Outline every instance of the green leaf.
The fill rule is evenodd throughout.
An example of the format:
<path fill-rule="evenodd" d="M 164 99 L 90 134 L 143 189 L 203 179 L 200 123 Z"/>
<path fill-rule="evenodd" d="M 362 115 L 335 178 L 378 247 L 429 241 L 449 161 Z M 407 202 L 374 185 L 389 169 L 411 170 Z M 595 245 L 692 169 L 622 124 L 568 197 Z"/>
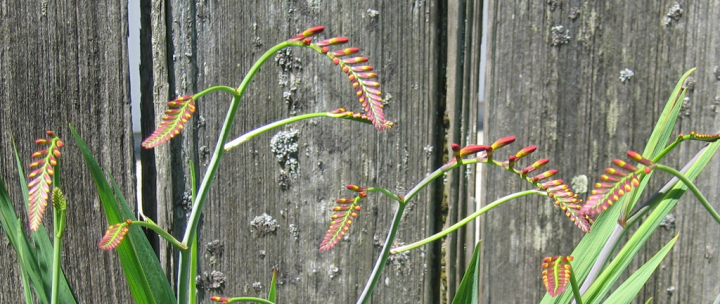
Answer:
<path fill-rule="evenodd" d="M 176 303 L 173 292 L 147 239 L 140 228 L 133 226 L 128 234 L 128 239 L 120 244 L 117 248 L 118 255 L 131 292 L 136 303 Z M 95 159 L 86 145 L 75 130 L 70 126 L 71 131 L 95 181 L 109 225 L 119 223 L 126 219 L 136 220 L 121 192 L 113 182 L 115 189 L 114 193 Z M 118 199 L 122 208 L 118 208 Z"/>
<path fill-rule="evenodd" d="M 573 272 L 580 282 L 586 278 L 602 249 L 606 244 L 617 224 L 622 208 L 611 208 L 598 217 L 592 227 L 592 232 L 585 235 L 572 253 L 575 258 L 573 262 Z M 654 130 L 643 154 L 647 158 L 653 160 L 654 155 L 660 153 L 669 139 L 676 120 L 680 105 L 678 102 L 684 81 L 694 69 L 685 73 L 674 90 Z M 692 180 L 696 177 L 712 156 L 717 148 L 717 143 L 713 143 L 687 173 L 686 176 Z M 647 182 L 651 173 L 641 180 L 640 185 L 632 196 L 625 195 L 618 204 L 626 207 L 625 200 L 631 199 L 637 201 Z M 565 293 L 555 298 L 546 295 L 541 303 L 554 303 L 558 304 L 571 302 L 572 293 Z M 673 202 L 668 211 L 675 207 Z M 674 195 L 681 194 L 684 190 L 679 193 L 674 191 Z"/>
<path fill-rule="evenodd" d="M 665 192 L 658 206 L 648 217 L 628 241 L 615 258 L 598 277 L 596 281 L 583 296 L 587 298 L 587 303 L 599 303 L 615 283 L 622 273 L 631 262 L 639 250 L 644 244 L 650 236 L 657 228 L 665 217 L 676 205 L 679 199 L 685 192 L 687 188 L 684 183 L 676 183 L 669 191 Z M 691 165 L 686 173 L 686 177 L 691 180 L 695 179 L 705 167 L 720 146 L 720 142 L 716 142 L 707 146 L 695 162 Z"/>
<path fill-rule="evenodd" d="M 695 70 L 695 68 L 689 70 L 679 79 L 654 128 L 642 154 L 643 157 L 655 161 L 655 157 L 660 154 L 667 145 L 675 126 L 687 88 L 683 88 L 683 85 L 687 79 Z M 631 200 L 626 199 L 622 201 L 622 211 L 620 215 L 620 221 L 624 223 L 630 215 L 644 189 L 653 173 L 651 172 L 641 179 L 640 185 L 633 193 Z"/>
<path fill-rule="evenodd" d="M 272 302 L 276 302 L 276 288 L 277 290 L 276 281 L 277 271 L 274 267 L 271 281 L 270 288 L 268 295 L 268 300 Z"/>
<path fill-rule="evenodd" d="M 17 251 L 18 255 L 18 259 L 20 263 L 21 267 L 21 277 L 23 285 L 24 295 L 27 303 L 29 304 L 33 303 L 33 300 L 31 288 L 31 284 L 29 280 L 28 269 L 21 265 L 25 265 L 25 261 L 27 258 L 23 250 L 23 246 L 14 246 Z M 25 237 L 21 228 L 21 220 L 19 217 L 17 220 L 17 229 L 15 237 L 16 241 Z"/>
<path fill-rule="evenodd" d="M 26 271 L 29 279 L 35 291 L 36 297 L 40 303 L 49 303 L 52 281 L 51 269 L 52 259 L 52 244 L 50 243 L 49 236 L 41 224 L 38 231 L 32 233 L 33 238 L 34 248 L 30 246 L 30 243 L 23 233 L 17 233 L 23 229 L 19 222 L 3 180 L 0 177 L 0 225 L 20 258 L 21 255 L 23 258 L 19 260 L 22 271 Z M 60 276 L 59 289 L 59 302 L 66 303 L 77 303 L 64 274 Z M 21 162 L 13 141 L 13 146 L 15 154 L 16 164 L 18 170 L 20 185 L 24 199 L 23 204 L 27 209 L 27 204 L 28 190 L 23 171 Z"/>
<path fill-rule="evenodd" d="M 655 255 L 646 263 L 634 273 L 611 295 L 605 300 L 605 303 L 630 303 L 636 296 L 663 259 L 664 259 L 679 238 L 679 233 L 669 242 Z"/>
<path fill-rule="evenodd" d="M 192 243 L 187 245 L 191 246 L 190 247 L 190 271 L 189 278 L 196 278 L 197 274 L 198 256 L 197 234 L 195 234 L 192 239 Z M 195 202 L 197 189 L 197 177 L 195 168 L 193 160 L 189 160 L 189 165 L 191 180 L 191 194 L 192 202 Z M 195 304 L 197 300 L 196 292 L 197 294 L 196 280 L 191 280 L 189 290 L 189 297 L 188 299 L 190 304 Z"/>
<path fill-rule="evenodd" d="M 480 262 L 481 242 L 478 242 L 474 250 L 472 258 L 468 267 L 459 286 L 456 294 L 451 304 L 479 303 L 479 291 L 480 273 L 479 268 L 481 263 Z"/>

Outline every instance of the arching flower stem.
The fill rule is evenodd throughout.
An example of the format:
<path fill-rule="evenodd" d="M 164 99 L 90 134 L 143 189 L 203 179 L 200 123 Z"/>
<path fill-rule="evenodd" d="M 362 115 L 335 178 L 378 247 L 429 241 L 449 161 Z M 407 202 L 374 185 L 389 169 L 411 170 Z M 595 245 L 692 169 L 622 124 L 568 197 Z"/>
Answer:
<path fill-rule="evenodd" d="M 202 208 L 207 197 L 210 186 L 216 174 L 219 167 L 219 163 L 225 151 L 223 147 L 229 136 L 229 133 L 240 103 L 242 96 L 255 75 L 263 64 L 274 56 L 276 52 L 287 47 L 302 45 L 301 43 L 290 41 L 285 41 L 276 45 L 264 53 L 255 63 L 248 72 L 240 85 L 235 92 L 218 139 L 214 153 L 208 165 L 208 170 L 204 176 L 196 196 L 193 202 L 193 206 L 183 238 L 182 243 L 189 247 L 193 245 L 191 243 L 195 238 Z M 189 276 L 190 272 L 191 256 L 190 251 L 181 251 L 178 269 L 178 293 L 177 298 L 180 303 L 189 303 L 189 294 L 190 280 L 195 280 Z"/>
<path fill-rule="evenodd" d="M 479 216 L 504 203 L 517 198 L 533 194 L 548 196 L 546 192 L 538 190 L 528 190 L 526 191 L 518 192 L 501 198 L 487 205 L 453 225 L 434 235 L 414 243 L 390 250 L 390 254 L 395 254 L 410 250 L 432 242 L 441 238 L 465 225 Z"/>

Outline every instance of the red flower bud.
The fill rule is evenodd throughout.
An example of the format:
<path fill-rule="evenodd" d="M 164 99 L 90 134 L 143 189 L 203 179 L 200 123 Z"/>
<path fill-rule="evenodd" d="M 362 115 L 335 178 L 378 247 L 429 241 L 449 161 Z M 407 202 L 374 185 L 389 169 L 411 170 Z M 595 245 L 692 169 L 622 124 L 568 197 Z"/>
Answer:
<path fill-rule="evenodd" d="M 308 28 L 308 29 L 297 35 L 289 39 L 289 41 L 299 41 L 304 40 L 304 38 L 312 36 L 320 33 L 324 31 L 324 26 L 316 26 L 314 27 Z"/>
<path fill-rule="evenodd" d="M 516 138 L 513 136 L 509 136 L 507 137 L 501 138 L 499 139 L 491 145 L 493 151 L 505 146 L 514 142 Z"/>
<path fill-rule="evenodd" d="M 350 184 L 346 186 L 347 189 L 352 191 L 359 192 L 364 192 L 368 189 L 366 189 L 362 187 L 357 186 L 357 185 Z"/>
<path fill-rule="evenodd" d="M 348 38 L 344 37 L 336 37 L 328 39 L 318 42 L 314 44 L 319 47 L 323 47 L 331 45 L 336 45 L 343 44 L 348 42 Z"/>
<path fill-rule="evenodd" d="M 460 145 L 456 143 L 452 143 L 451 145 L 451 149 L 456 152 L 459 152 L 460 150 Z"/>
<path fill-rule="evenodd" d="M 522 149 L 516 153 L 515 157 L 518 159 L 519 159 L 528 155 L 529 155 L 534 152 L 537 148 L 537 147 L 533 145 L 534 146 L 529 146 Z"/>
<path fill-rule="evenodd" d="M 331 55 L 338 57 L 340 57 L 354 54 L 359 52 L 359 48 L 355 47 L 350 47 L 352 48 L 346 48 L 342 50 L 336 51 L 331 53 Z"/>
<path fill-rule="evenodd" d="M 649 160 L 645 158 L 640 154 L 636 152 L 632 151 L 628 151 L 627 154 L 629 157 L 637 161 L 642 164 L 647 166 L 651 166 L 655 164 Z"/>
<path fill-rule="evenodd" d="M 460 150 L 459 152 L 459 156 L 462 157 L 484 151 L 492 150 L 493 149 L 489 146 L 485 145 L 468 145 Z"/>
<path fill-rule="evenodd" d="M 557 170 L 553 169 L 537 175 L 531 179 L 534 182 L 554 176 L 557 172 Z"/>

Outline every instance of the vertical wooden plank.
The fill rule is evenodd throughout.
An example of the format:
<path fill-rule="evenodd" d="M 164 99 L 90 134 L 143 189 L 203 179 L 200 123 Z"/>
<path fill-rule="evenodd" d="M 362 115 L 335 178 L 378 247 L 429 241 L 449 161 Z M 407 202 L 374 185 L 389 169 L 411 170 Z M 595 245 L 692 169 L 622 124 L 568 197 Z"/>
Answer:
<path fill-rule="evenodd" d="M 167 100 L 215 85 L 237 86 L 251 65 L 267 48 L 313 25 L 326 25 L 324 37 L 347 36 L 378 71 L 386 98 L 387 117 L 398 124 L 391 130 L 378 133 L 369 125 L 323 119 L 305 121 L 257 137 L 226 154 L 204 210 L 199 241 L 201 255 L 200 280 L 205 281 L 214 273 L 224 275 L 224 289 L 210 289 L 202 285 L 198 296 L 205 301 L 212 295 L 266 295 L 272 267 L 278 268 L 280 301 L 295 303 L 353 303 L 360 293 L 385 237 L 396 205 L 380 195 L 372 194 L 363 202 L 363 208 L 348 237 L 330 252 L 318 253 L 318 246 L 328 226 L 334 200 L 354 195 L 344 185 L 381 186 L 401 195 L 442 163 L 446 142 L 446 52 L 451 51 L 444 46 L 447 9 L 442 1 L 356 3 L 351 1 L 215 2 L 145 1 L 152 12 L 147 14 L 146 41 L 152 44 L 152 56 L 145 57 L 144 73 L 156 83 L 143 89 L 154 98 L 142 100 L 148 112 L 160 113 Z M 354 93 L 343 74 L 325 58 L 309 50 L 296 48 L 282 53 L 260 71 L 246 93 L 236 119 L 233 136 L 284 117 L 345 107 L 360 112 Z M 164 149 L 144 153 L 143 166 L 157 166 L 142 178 L 155 182 L 143 196 L 156 198 L 158 223 L 179 235 L 185 223 L 189 178 L 182 166 L 192 159 L 204 173 L 231 97 L 215 93 L 200 100 L 195 118 L 180 138 Z M 427 303 L 439 301 L 440 251 L 437 243 L 391 259 L 372 300 L 376 303 Z M 442 226 L 443 183 L 437 182 L 421 193 L 407 209 L 397 242 L 410 243 L 438 231 Z M 471 64 L 477 64 L 477 55 L 456 68 L 463 84 L 452 89 L 460 101 L 453 105 L 459 123 L 453 123 L 454 133 L 469 132 L 474 121 L 473 95 L 476 91 Z M 290 155 L 299 165 L 295 170 L 279 163 L 271 151 L 270 140 L 281 132 L 298 132 L 287 139 L 299 149 Z M 266 213 L 275 229 L 267 234 L 250 225 Z M 169 268 L 174 266 L 166 245 L 160 244 L 162 259 Z M 456 32 L 457 50 L 467 46 L 464 29 Z M 156 119 L 145 115 L 143 129 L 146 136 Z M 467 201 L 466 190 L 454 190 L 452 195 Z"/>
<path fill-rule="evenodd" d="M 62 188 L 69 201 L 67 227 L 64 239 L 62 264 L 71 286 L 80 302 L 104 301 L 114 303 L 126 303 L 132 301 L 116 254 L 103 252 L 97 248 L 97 243 L 107 225 L 94 183 L 67 127 L 71 123 L 85 140 L 103 168 L 113 176 L 131 204 L 135 201 L 133 151 L 130 116 L 127 41 L 127 1 L 1 1 L 0 6 L 0 33 L 3 38 L 0 44 L 0 70 L 2 74 L 0 89 L 0 143 L 0 172 L 9 190 L 19 216 L 26 222 L 25 204 L 22 200 L 11 143 L 11 139 L 15 137 L 25 170 L 30 162 L 30 154 L 38 149 L 33 140 L 44 136 L 44 130 L 53 130 L 66 142 L 62 158 Z M 23 295 L 17 258 L 8 245 L 0 253 L 0 267 L 3 271 L 3 282 L 0 286 L 0 303 L 21 303 Z M 46 212 L 45 227 L 52 227 L 51 206 Z"/>
<path fill-rule="evenodd" d="M 544 1 L 540 2 L 491 2 L 487 90 L 486 132 L 489 138 L 510 135 L 518 136 L 517 148 L 533 144 L 539 147 L 533 158 L 550 158 L 552 167 L 559 170 L 558 177 L 579 186 L 586 176 L 592 183 L 613 158 L 620 157 L 629 149 L 642 150 L 654 124 L 676 81 L 685 70 L 696 66 L 695 88 L 687 101 L 677 132 L 697 131 L 711 133 L 719 130 L 716 112 L 718 89 L 718 33 L 711 25 L 720 8 L 708 1 L 680 2 L 681 15 L 674 2 L 638 1 L 634 2 Z M 569 254 L 582 235 L 548 199 L 528 198 L 502 207 L 486 219 L 484 230 L 484 302 L 501 303 L 537 302 L 544 295 L 538 263 L 542 256 Z M 686 197 L 674 212 L 675 224 L 656 232 L 640 256 L 635 269 L 656 252 L 676 233 L 682 234 L 678 244 L 637 300 L 641 304 L 652 296 L 658 303 L 704 303 L 713 301 L 719 287 L 718 264 L 713 249 L 718 248 L 717 227 L 692 197 Z M 528 186 L 495 168 L 486 168 L 484 177 L 487 187 L 485 197 L 486 203 Z M 714 161 L 706 170 L 700 183 L 707 196 L 717 198 L 718 161 Z M 693 155 L 699 145 L 685 145 L 664 163 L 679 167 Z M 650 189 L 655 189 L 666 177 L 657 176 Z M 633 71 L 634 77 L 621 79 L 621 71 Z"/>
<path fill-rule="evenodd" d="M 482 1 L 449 1 L 447 12 L 448 37 L 447 41 L 446 104 L 449 121 L 447 136 L 449 143 L 458 143 L 462 146 L 477 144 L 476 139 L 479 76 L 480 68 L 480 44 L 482 32 Z M 442 283 L 442 291 L 444 300 L 450 303 L 469 263 L 475 244 L 475 227 L 473 221 L 457 232 L 450 235 L 445 239 L 443 256 L 447 281 Z M 445 188 L 447 196 L 445 203 L 448 207 L 445 219 L 445 228 L 453 225 L 475 211 L 474 185 L 475 175 L 473 166 L 460 168 L 448 173 Z"/>

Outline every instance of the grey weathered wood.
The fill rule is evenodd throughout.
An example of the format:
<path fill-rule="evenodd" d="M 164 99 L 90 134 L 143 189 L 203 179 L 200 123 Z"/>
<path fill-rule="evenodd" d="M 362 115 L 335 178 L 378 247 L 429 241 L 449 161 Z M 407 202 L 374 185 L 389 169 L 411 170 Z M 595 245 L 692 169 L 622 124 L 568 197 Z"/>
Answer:
<path fill-rule="evenodd" d="M 462 146 L 477 144 L 476 139 L 479 76 L 480 70 L 480 44 L 482 32 L 482 1 L 452 1 L 447 3 L 447 24 L 448 25 L 446 99 L 449 122 L 447 136 L 450 142 L 458 143 Z M 446 269 L 446 281 L 441 282 L 443 299 L 451 303 L 473 253 L 475 242 L 475 227 L 473 221 L 455 233 L 449 235 L 444 242 L 444 253 L 443 258 Z M 449 227 L 475 211 L 475 173 L 474 166 L 459 168 L 448 173 L 445 188 L 447 195 L 446 201 L 448 209 L 445 219 L 445 227 Z"/>
<path fill-rule="evenodd" d="M 349 1 L 325 2 L 268 2 L 262 1 L 212 2 L 148 1 L 144 5 L 153 10 L 144 16 L 145 42 L 152 44 L 152 54 L 143 61 L 145 75 L 153 75 L 155 84 L 144 89 L 153 99 L 144 99 L 144 115 L 162 111 L 167 100 L 215 85 L 237 86 L 254 61 L 269 47 L 311 26 L 321 24 L 327 26 L 323 37 L 347 36 L 379 72 L 388 103 L 386 117 L 397 122 L 397 127 L 379 134 L 369 125 L 324 119 L 299 122 L 283 130 L 297 130 L 299 173 L 291 174 L 277 162 L 270 150 L 270 139 L 281 130 L 271 131 L 226 154 L 204 210 L 199 241 L 201 258 L 199 274 L 221 271 L 226 277 L 223 290 L 200 290 L 199 297 L 206 302 L 210 295 L 266 296 L 273 266 L 279 268 L 279 299 L 292 303 L 353 303 L 360 293 L 382 244 L 395 207 L 388 199 L 373 193 L 362 203 L 363 208 L 347 239 L 330 252 L 320 253 L 317 248 L 329 224 L 330 209 L 337 198 L 353 196 L 344 185 L 381 186 L 401 195 L 442 163 L 445 147 L 445 112 L 454 111 L 454 139 L 471 129 L 474 113 L 472 78 L 453 89 L 459 102 L 445 105 L 446 63 L 450 49 L 444 45 L 448 12 L 445 2 L 382 3 L 372 4 Z M 244 97 L 232 133 L 235 137 L 250 129 L 291 115 L 336 109 L 342 106 L 361 111 L 349 84 L 337 66 L 310 50 L 294 48 L 284 58 L 293 64 L 270 62 L 260 71 Z M 156 198 L 158 223 L 180 235 L 185 224 L 184 195 L 189 192 L 188 170 L 179 168 L 192 159 L 204 173 L 231 97 L 214 93 L 201 99 L 193 122 L 170 147 L 145 154 L 144 165 L 158 166 L 142 179 L 149 179 L 146 199 Z M 438 243 L 394 259 L 386 269 L 373 298 L 375 303 L 428 303 L 439 302 L 440 252 Z M 443 183 L 435 183 L 422 192 L 408 209 L 397 241 L 408 243 L 428 236 L 442 228 Z M 249 222 L 265 212 L 278 222 L 277 231 L 262 236 Z M 214 263 L 207 245 L 215 240 L 225 247 Z M 160 244 L 162 261 L 169 267 L 175 267 L 166 245 Z M 148 135 L 156 121 L 151 115 L 143 116 L 143 132 Z M 456 77 L 467 78 L 472 68 L 458 64 Z M 464 200 L 466 195 L 454 190 L 449 204 L 456 204 L 455 195 Z M 462 42 L 462 30 L 452 36 Z M 279 80 L 288 77 L 287 85 Z"/>
<path fill-rule="evenodd" d="M 676 132 L 715 132 L 719 126 L 717 115 L 720 55 L 717 51 L 720 35 L 715 26 L 720 9 L 713 1 L 682 1 L 683 16 L 666 24 L 667 14 L 675 2 L 638 1 L 631 2 L 537 1 L 523 4 L 491 1 L 487 89 L 486 136 L 491 139 L 512 134 L 518 137 L 516 148 L 533 144 L 539 147 L 533 158 L 550 157 L 552 167 L 559 170 L 559 177 L 569 182 L 576 177 L 586 174 L 592 184 L 613 158 L 622 157 L 627 149 L 642 150 L 654 124 L 677 80 L 686 69 L 697 67 L 694 90 L 690 95 Z M 501 207 L 486 218 L 483 229 L 484 269 L 483 301 L 490 303 L 537 303 L 544 294 L 538 261 L 544 256 L 569 254 L 582 235 L 548 199 L 528 198 Z M 719 290 L 717 249 L 720 245 L 718 226 L 692 196 L 687 196 L 674 211 L 675 227 L 657 231 L 631 268 L 635 270 L 677 233 L 681 233 L 680 241 L 637 298 L 639 304 L 654 296 L 654 303 L 711 303 Z M 486 203 L 529 186 L 496 168 L 486 168 L 484 173 Z M 716 158 L 700 177 L 699 186 L 717 209 L 717 183 L 719 164 Z M 688 144 L 679 149 L 664 163 L 679 167 L 697 151 L 699 144 Z M 571 32 L 568 44 L 552 46 L 551 26 L 562 25 Z M 626 82 L 619 81 L 620 71 L 627 68 L 635 72 L 634 77 Z M 658 173 L 650 189 L 655 189 L 668 177 Z M 573 9 L 581 11 L 575 19 L 568 17 Z"/>
<path fill-rule="evenodd" d="M 31 161 L 29 155 L 38 149 L 33 140 L 45 136 L 44 130 L 53 130 L 67 143 L 62 150 L 62 189 L 68 198 L 67 229 L 63 239 L 63 267 L 80 303 L 98 302 L 119 303 L 132 302 L 116 253 L 105 253 L 96 247 L 107 225 L 96 188 L 83 159 L 68 128 L 68 124 L 72 124 L 90 147 L 101 166 L 113 176 L 131 204 L 135 202 L 134 173 L 129 97 L 127 41 L 127 1 L 1 1 L 0 17 L 0 69 L 2 76 L 0 92 L 0 174 L 8 187 L 16 209 L 26 225 L 27 217 L 19 186 L 11 140 L 15 138 L 25 171 Z M 0 303 L 24 303 L 17 257 L 3 234 L 3 248 L 0 252 L 0 272 L 3 278 L 0 287 Z M 52 230 L 52 206 L 46 210 L 45 227 Z"/>

